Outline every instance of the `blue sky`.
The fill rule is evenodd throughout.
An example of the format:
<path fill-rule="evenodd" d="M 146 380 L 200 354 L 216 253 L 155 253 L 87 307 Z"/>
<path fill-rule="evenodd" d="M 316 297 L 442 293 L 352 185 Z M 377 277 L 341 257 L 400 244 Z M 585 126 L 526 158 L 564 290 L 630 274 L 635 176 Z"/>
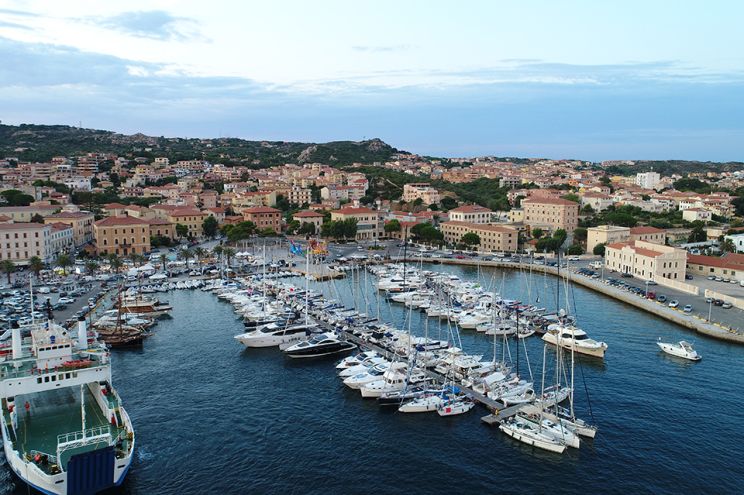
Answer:
<path fill-rule="evenodd" d="M 401 149 L 439 156 L 507 155 L 560 158 L 744 160 L 744 32 L 738 24 L 744 16 L 744 4 L 737 2 L 614 2 L 546 1 L 508 2 L 381 1 L 256 2 L 145 0 L 97 2 L 70 0 L 59 2 L 0 0 L 0 119 L 7 123 L 59 123 L 168 136 L 232 136 L 253 139 L 321 141 L 378 137 Z"/>

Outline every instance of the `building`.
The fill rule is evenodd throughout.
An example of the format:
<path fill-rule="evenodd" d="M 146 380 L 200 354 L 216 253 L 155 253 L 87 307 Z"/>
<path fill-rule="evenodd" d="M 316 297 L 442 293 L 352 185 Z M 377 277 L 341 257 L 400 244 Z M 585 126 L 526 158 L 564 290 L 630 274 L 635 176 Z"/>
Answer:
<path fill-rule="evenodd" d="M 166 220 L 174 225 L 178 225 L 178 224 L 186 226 L 188 231 L 188 237 L 198 238 L 203 235 L 203 221 L 209 215 L 194 208 L 184 207 L 179 207 L 171 210 L 167 212 Z"/>
<path fill-rule="evenodd" d="M 295 220 L 299 221 L 301 225 L 305 223 L 309 223 L 314 225 L 316 233 L 319 233 L 322 224 L 324 219 L 324 215 L 320 213 L 314 211 L 308 210 L 304 210 L 294 214 L 292 217 L 294 221 Z"/>
<path fill-rule="evenodd" d="M 302 188 L 297 186 L 293 186 L 288 192 L 287 198 L 290 204 L 302 205 L 306 205 L 312 203 L 312 191 L 308 188 Z"/>
<path fill-rule="evenodd" d="M 70 225 L 73 230 L 73 242 L 76 247 L 80 247 L 92 241 L 93 239 L 93 225 L 95 218 L 93 213 L 80 211 L 74 212 L 70 212 L 62 211 L 62 212 L 51 215 L 44 218 L 44 223 L 52 224 L 53 223 L 64 223 Z"/>
<path fill-rule="evenodd" d="M 744 280 L 744 254 L 731 253 L 727 253 L 720 257 L 688 254 L 687 261 L 687 270 L 690 274 L 704 276 L 713 276 L 738 280 Z"/>
<path fill-rule="evenodd" d="M 641 226 L 637 227 L 633 227 L 629 229 L 630 238 L 631 242 L 636 240 L 649 242 L 657 244 L 665 244 L 666 240 L 666 230 L 648 226 Z"/>
<path fill-rule="evenodd" d="M 365 240 L 381 238 L 384 234 L 384 225 L 382 216 L 379 211 L 364 207 L 346 207 L 331 212 L 331 221 L 342 221 L 354 218 L 357 222 L 357 229 L 356 240 Z"/>
<path fill-rule="evenodd" d="M 151 237 L 157 237 L 164 238 L 175 239 L 176 235 L 175 230 L 175 225 L 167 220 L 159 219 L 144 219 L 150 224 L 149 235 Z"/>
<path fill-rule="evenodd" d="M 125 216 L 120 217 L 110 217 L 97 221 L 93 225 L 94 240 L 97 254 L 102 255 L 114 254 L 120 256 L 127 256 L 133 254 L 143 254 L 150 251 L 150 225 L 149 220 Z"/>
<path fill-rule="evenodd" d="M 725 235 L 724 238 L 726 240 L 731 240 L 734 245 L 736 253 L 744 253 L 744 233 L 739 233 L 737 234 Z"/>
<path fill-rule="evenodd" d="M 636 173 L 635 184 L 644 189 L 655 189 L 660 181 L 660 174 L 656 172 L 650 171 L 651 172 Z"/>
<path fill-rule="evenodd" d="M 706 222 L 712 219 L 712 213 L 706 209 L 702 208 L 692 207 L 694 208 L 688 208 L 683 210 L 683 219 L 689 222 L 700 221 Z"/>
<path fill-rule="evenodd" d="M 622 273 L 627 273 L 643 280 L 651 280 L 658 281 L 662 278 L 684 282 L 687 259 L 687 254 L 685 250 L 643 241 L 630 241 L 608 244 L 605 250 L 605 268 Z"/>
<path fill-rule="evenodd" d="M 428 183 L 409 183 L 411 184 L 404 184 L 402 200 L 405 202 L 413 202 L 420 198 L 424 205 L 427 205 L 439 203 L 440 199 L 439 192 Z"/>
<path fill-rule="evenodd" d="M 595 247 L 600 244 L 606 245 L 630 240 L 630 228 L 626 227 L 607 225 L 599 225 L 601 226 L 587 228 L 587 252 L 592 253 Z"/>
<path fill-rule="evenodd" d="M 463 222 L 481 224 L 485 224 L 490 222 L 492 213 L 490 209 L 477 205 L 464 205 L 453 209 L 448 212 L 450 221 Z"/>
<path fill-rule="evenodd" d="M 524 222 L 530 229 L 539 228 L 553 232 L 558 229 L 564 229 L 570 236 L 578 225 L 579 205 L 578 203 L 560 198 L 542 197 L 532 197 L 522 201 L 521 205 L 524 210 Z"/>
<path fill-rule="evenodd" d="M 51 228 L 50 239 L 50 246 L 51 256 L 53 257 L 72 252 L 75 247 L 73 231 L 73 227 L 66 223 L 57 222 L 59 223 L 50 223 Z"/>
<path fill-rule="evenodd" d="M 458 244 L 466 233 L 474 233 L 478 235 L 480 239 L 480 243 L 478 247 L 479 251 L 504 252 L 516 252 L 518 249 L 518 230 L 512 227 L 504 225 L 488 224 L 483 224 L 455 221 L 449 221 L 441 224 L 440 229 L 443 234 L 445 242 L 449 244 Z"/>
<path fill-rule="evenodd" d="M 39 257 L 44 263 L 52 260 L 51 238 L 52 226 L 44 224 L 27 222 L 7 223 L 0 224 L 0 260 L 12 260 L 15 264 L 26 265 L 33 256 Z"/>
<path fill-rule="evenodd" d="M 277 209 L 269 207 L 251 207 L 243 210 L 243 214 L 244 220 L 253 222 L 259 230 L 267 229 L 271 229 L 276 233 L 281 233 L 281 211 Z"/>
<path fill-rule="evenodd" d="M 20 206 L 12 206 L 0 207 L 0 214 L 11 218 L 14 222 L 25 223 L 31 222 L 32 218 L 37 215 L 44 217 L 48 216 L 60 210 L 62 207 L 55 205 L 43 205 Z"/>

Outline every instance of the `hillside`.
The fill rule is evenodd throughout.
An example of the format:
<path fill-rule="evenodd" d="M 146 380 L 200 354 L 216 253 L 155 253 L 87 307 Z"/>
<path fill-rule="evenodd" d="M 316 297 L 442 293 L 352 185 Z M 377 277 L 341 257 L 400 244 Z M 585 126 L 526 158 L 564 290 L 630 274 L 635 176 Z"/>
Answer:
<path fill-rule="evenodd" d="M 721 172 L 733 172 L 739 170 L 744 170 L 744 162 L 721 162 L 677 160 L 638 160 L 631 164 L 614 165 L 606 167 L 606 171 L 611 174 L 622 175 L 633 175 L 640 172 L 655 171 L 659 173 L 663 176 L 670 176 L 674 174 L 686 175 L 692 173 Z"/>
<path fill-rule="evenodd" d="M 173 160 L 202 158 L 217 163 L 263 167 L 288 163 L 307 163 L 318 162 L 330 164 L 346 165 L 356 162 L 368 164 L 389 160 L 398 150 L 378 139 L 362 141 L 339 141 L 320 144 L 276 141 L 253 141 L 236 138 L 216 138 L 210 139 L 154 137 L 141 134 L 126 135 L 103 130 L 88 129 L 57 125 L 42 125 L 22 124 L 18 126 L 0 125 L 0 157 L 16 157 L 23 161 L 48 161 L 54 156 L 74 156 L 90 152 L 113 153 L 123 156 L 164 156 Z"/>

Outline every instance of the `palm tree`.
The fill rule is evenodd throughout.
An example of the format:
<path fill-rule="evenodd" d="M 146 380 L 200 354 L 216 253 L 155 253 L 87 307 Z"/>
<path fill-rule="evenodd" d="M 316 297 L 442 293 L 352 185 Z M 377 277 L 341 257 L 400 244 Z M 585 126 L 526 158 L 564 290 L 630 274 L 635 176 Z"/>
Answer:
<path fill-rule="evenodd" d="M 189 249 L 182 249 L 179 253 L 179 257 L 185 261 L 187 266 L 188 266 L 189 261 L 193 256 L 193 252 Z"/>
<path fill-rule="evenodd" d="M 165 272 L 168 259 L 166 254 L 164 253 L 163 252 L 160 256 L 160 261 L 163 272 Z"/>
<path fill-rule="evenodd" d="M 230 266 L 230 260 L 231 258 L 235 253 L 234 249 L 227 247 L 222 250 L 223 253 L 226 258 L 228 269 Z"/>
<path fill-rule="evenodd" d="M 85 268 L 89 275 L 93 275 L 99 268 L 99 264 L 95 261 L 91 260 L 86 263 Z"/>
<path fill-rule="evenodd" d="M 213 248 L 213 253 L 217 256 L 219 257 L 223 252 L 223 246 L 219 245 L 218 245 Z"/>
<path fill-rule="evenodd" d="M 200 247 L 196 247 L 193 252 L 199 263 L 201 263 L 201 259 L 205 256 L 206 252 L 204 248 Z"/>
<path fill-rule="evenodd" d="M 4 260 L 2 263 L 1 268 L 2 266 L 2 271 L 6 273 L 7 277 L 8 284 L 10 285 L 11 283 L 11 275 L 15 270 L 15 265 L 13 261 L 9 260 Z"/>
<path fill-rule="evenodd" d="M 62 268 L 64 275 L 67 275 L 67 269 L 74 264 L 73 259 L 69 255 L 65 254 L 61 254 L 57 257 L 56 264 Z"/>
<path fill-rule="evenodd" d="M 122 265 L 121 261 L 117 255 L 112 253 L 108 257 L 109 263 L 111 268 L 114 272 L 118 274 L 120 269 Z"/>
<path fill-rule="evenodd" d="M 29 261 L 29 266 L 31 270 L 34 274 L 38 281 L 40 272 L 44 268 L 44 264 L 42 260 L 37 256 L 32 256 Z"/>
<path fill-rule="evenodd" d="M 140 266 L 145 259 L 142 255 L 136 253 L 132 253 L 129 257 L 132 262 L 135 266 Z"/>

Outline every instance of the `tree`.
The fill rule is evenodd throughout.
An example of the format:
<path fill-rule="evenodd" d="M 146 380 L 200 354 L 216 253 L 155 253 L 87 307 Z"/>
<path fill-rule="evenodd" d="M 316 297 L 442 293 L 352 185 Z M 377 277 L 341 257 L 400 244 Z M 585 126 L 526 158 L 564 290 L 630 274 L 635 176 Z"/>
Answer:
<path fill-rule="evenodd" d="M 724 238 L 724 239 L 721 243 L 721 251 L 731 253 L 736 252 L 736 246 L 734 242 L 731 238 Z"/>
<path fill-rule="evenodd" d="M 179 238 L 183 238 L 188 236 L 188 227 L 182 224 L 178 223 L 177 223 L 175 227 L 176 233 Z"/>
<path fill-rule="evenodd" d="M 587 240 L 588 232 L 586 228 L 582 227 L 579 227 L 574 230 L 574 239 L 575 241 L 584 242 Z"/>
<path fill-rule="evenodd" d="M 401 230 L 401 226 L 400 222 L 396 219 L 394 219 L 387 222 L 384 226 L 384 230 L 386 234 L 388 234 L 394 232 L 400 232 Z"/>
<path fill-rule="evenodd" d="M 120 259 L 116 254 L 112 253 L 108 256 L 108 259 L 111 270 L 118 274 L 122 266 L 122 263 Z"/>
<path fill-rule="evenodd" d="M 29 266 L 31 270 L 34 274 L 38 280 L 40 271 L 44 268 L 44 264 L 42 260 L 37 256 L 32 256 L 29 261 Z"/>
<path fill-rule="evenodd" d="M 203 257 L 205 256 L 206 252 L 204 248 L 200 247 L 196 247 L 193 252 L 193 253 L 197 260 L 197 263 L 200 264 Z"/>
<path fill-rule="evenodd" d="M 481 241 L 479 235 L 473 232 L 468 232 L 463 235 L 461 239 L 461 243 L 469 247 L 479 246 Z"/>
<path fill-rule="evenodd" d="M 540 239 L 544 234 L 544 233 L 543 229 L 539 228 L 533 228 L 531 232 L 533 238 L 536 239 Z"/>
<path fill-rule="evenodd" d="M 695 221 L 697 222 L 693 222 L 693 228 L 691 233 L 688 238 L 688 242 L 694 243 L 695 242 L 705 242 L 707 239 L 707 234 L 704 229 L 703 223 L 699 221 Z"/>
<path fill-rule="evenodd" d="M 444 196 L 440 201 L 440 205 L 444 210 L 448 210 L 456 208 L 458 206 L 458 202 L 453 198 L 448 196 Z"/>
<path fill-rule="evenodd" d="M 40 214 L 36 213 L 31 217 L 30 222 L 34 223 L 38 223 L 42 224 L 44 223 L 44 219 Z"/>
<path fill-rule="evenodd" d="M 73 265 L 73 259 L 69 255 L 65 254 L 60 254 L 56 260 L 56 264 L 63 269 L 63 273 L 67 276 L 67 268 Z"/>
<path fill-rule="evenodd" d="M 192 250 L 188 249 L 181 249 L 178 254 L 179 258 L 185 261 L 188 267 L 188 263 L 191 258 L 193 258 L 193 254 Z"/>
<path fill-rule="evenodd" d="M 560 243 L 558 241 L 555 237 L 549 237 L 543 238 L 538 240 L 536 246 L 537 251 L 546 253 L 549 252 L 553 252 L 557 251 L 560 247 Z"/>
<path fill-rule="evenodd" d="M 299 234 L 304 235 L 314 235 L 316 232 L 316 227 L 314 223 L 308 222 L 302 222 L 302 223 L 298 231 Z"/>
<path fill-rule="evenodd" d="M 293 219 L 287 224 L 287 228 L 286 230 L 287 234 L 292 235 L 293 235 L 297 232 L 301 225 L 300 221 L 295 219 Z"/>
<path fill-rule="evenodd" d="M 218 228 L 218 223 L 214 216 L 210 215 L 205 218 L 202 224 L 202 228 L 203 232 L 206 237 L 213 238 L 217 234 Z"/>
<path fill-rule="evenodd" d="M 10 286 L 11 282 L 11 275 L 15 270 L 15 264 L 10 260 L 6 260 L 2 261 L 2 271 L 6 274 L 7 278 L 7 281 Z"/>
<path fill-rule="evenodd" d="M 584 250 L 582 246 L 578 244 L 572 244 L 565 252 L 569 255 L 580 255 L 584 254 Z"/>
<path fill-rule="evenodd" d="M 567 233 L 565 229 L 556 229 L 556 230 L 553 234 L 553 238 L 555 239 L 558 244 L 558 247 L 562 246 L 567 238 Z"/>
<path fill-rule="evenodd" d="M 213 248 L 213 252 L 218 258 L 223 252 L 223 247 L 220 245 L 218 245 Z"/>
<path fill-rule="evenodd" d="M 227 265 L 229 268 L 230 266 L 230 261 L 233 256 L 234 256 L 235 252 L 235 250 L 229 247 L 227 247 L 223 249 L 223 253 L 226 259 Z"/>
<path fill-rule="evenodd" d="M 630 213 L 622 212 L 614 211 L 616 212 L 610 212 L 605 216 L 605 220 L 608 224 L 627 227 L 634 227 L 637 225 L 637 221 L 635 217 Z"/>
<path fill-rule="evenodd" d="M 129 256 L 130 259 L 135 266 L 140 266 L 145 260 L 144 256 L 141 255 L 136 253 L 131 253 Z"/>
<path fill-rule="evenodd" d="M 100 265 L 96 262 L 92 260 L 91 260 L 87 262 L 85 266 L 86 270 L 89 275 L 93 275 L 98 269 Z"/>
<path fill-rule="evenodd" d="M 7 206 L 27 206 L 31 204 L 35 199 L 33 196 L 26 194 L 21 191 L 13 189 L 11 189 L 0 192 L 0 196 L 6 200 Z"/>
<path fill-rule="evenodd" d="M 574 193 L 570 193 L 562 196 L 560 198 L 577 203 L 580 203 L 580 199 L 578 195 Z"/>
<path fill-rule="evenodd" d="M 593 249 L 593 253 L 594 255 L 603 256 L 605 255 L 605 247 L 606 247 L 605 243 L 598 243 Z"/>
<path fill-rule="evenodd" d="M 421 223 L 413 226 L 409 231 L 415 240 L 430 244 L 441 244 L 443 241 L 443 234 L 431 224 L 427 223 Z"/>
<path fill-rule="evenodd" d="M 162 253 L 159 258 L 163 272 L 165 272 L 167 264 L 168 259 L 166 254 L 164 253 Z"/>
<path fill-rule="evenodd" d="M 594 213 L 594 209 L 593 208 L 590 204 L 586 204 L 585 206 L 581 208 L 582 213 L 589 215 Z"/>

